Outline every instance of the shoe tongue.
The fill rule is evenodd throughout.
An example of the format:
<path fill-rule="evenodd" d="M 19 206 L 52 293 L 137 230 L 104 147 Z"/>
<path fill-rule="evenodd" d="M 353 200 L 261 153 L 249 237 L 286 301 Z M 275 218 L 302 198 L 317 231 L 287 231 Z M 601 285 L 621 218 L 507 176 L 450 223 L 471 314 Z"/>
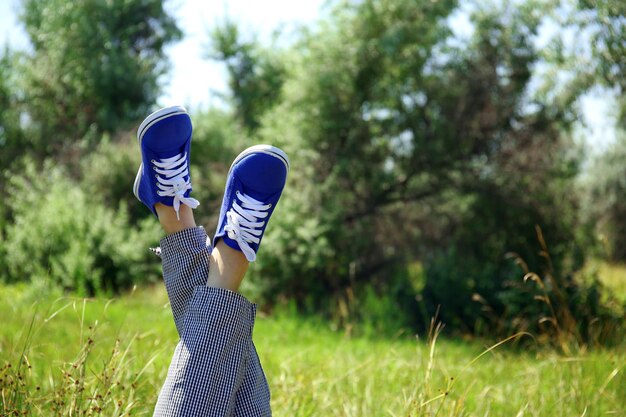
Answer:
<path fill-rule="evenodd" d="M 286 175 L 286 169 L 283 162 L 277 158 L 270 155 L 262 154 L 257 154 L 252 157 L 246 157 L 237 163 L 236 174 L 239 179 L 245 186 L 245 192 L 250 196 L 254 198 L 263 200 L 267 197 L 281 191 L 284 186 Z"/>

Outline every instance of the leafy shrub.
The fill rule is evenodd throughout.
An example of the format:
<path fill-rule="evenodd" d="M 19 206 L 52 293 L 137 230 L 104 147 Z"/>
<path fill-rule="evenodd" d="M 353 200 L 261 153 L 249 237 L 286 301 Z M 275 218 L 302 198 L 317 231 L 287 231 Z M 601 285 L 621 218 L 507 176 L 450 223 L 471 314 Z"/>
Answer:
<path fill-rule="evenodd" d="M 575 273 L 579 265 L 557 257 L 553 258 L 541 230 L 538 226 L 536 238 L 539 243 L 522 255 L 512 252 L 503 256 L 486 242 L 482 248 L 474 248 L 472 253 L 458 242 L 450 249 L 428 260 L 425 265 L 426 285 L 423 294 L 427 304 L 427 311 L 432 314 L 441 307 L 440 314 L 443 321 L 454 329 L 483 336 L 503 338 L 517 332 L 528 332 L 536 336 L 539 343 L 552 345 L 569 354 L 572 349 L 588 345 L 611 343 L 620 339 L 623 329 L 617 300 L 606 300 L 606 291 L 596 277 L 583 277 Z M 501 249 L 508 246 L 504 236 L 491 240 L 497 242 Z M 491 259 L 484 253 L 485 249 L 494 251 Z M 559 245 L 555 245 L 555 252 L 559 251 Z"/>
<path fill-rule="evenodd" d="M 75 290 L 82 294 L 92 295 L 99 292 L 113 293 L 129 287 L 136 283 L 154 280 L 158 275 L 158 264 L 147 248 L 156 244 L 160 234 L 158 224 L 152 219 L 145 219 L 136 226 L 130 226 L 128 212 L 123 203 L 116 209 L 105 207 L 97 196 L 86 192 L 70 179 L 62 168 L 47 163 L 41 171 L 31 163 L 25 162 L 22 176 L 10 178 L 9 189 L 7 200 L 14 216 L 14 223 L 7 225 L 1 247 L 6 259 L 5 271 L 1 274 L 6 281 L 13 282 L 47 278 L 67 290 Z"/>
<path fill-rule="evenodd" d="M 524 284 L 522 278 L 524 274 L 515 263 L 515 259 L 523 259 L 529 271 L 544 272 L 548 266 L 566 281 L 568 286 L 575 287 L 574 275 L 584 264 L 588 244 L 579 232 L 578 195 L 572 191 L 580 159 L 573 144 L 570 153 L 565 152 L 565 140 L 558 146 L 540 144 L 535 138 L 507 144 L 507 152 L 499 156 L 469 189 L 466 205 L 455 203 L 447 235 L 430 247 L 424 262 L 427 280 L 424 295 L 430 315 L 441 305 L 441 319 L 451 327 L 469 333 L 505 337 L 518 330 L 538 331 L 537 320 L 543 316 L 545 307 L 537 304 L 535 297 L 543 296 L 538 289 Z M 540 225 L 550 242 L 550 262 L 546 260 L 547 249 L 537 245 L 536 225 Z M 522 169 L 525 160 L 533 160 L 533 170 Z"/>
<path fill-rule="evenodd" d="M 141 162 L 141 156 L 134 132 L 122 132 L 116 141 L 112 141 L 107 135 L 103 135 L 96 149 L 86 157 L 82 159 L 80 168 L 81 176 L 80 186 L 87 194 L 96 198 L 108 208 L 116 210 L 122 204 L 128 211 L 129 217 L 132 222 L 138 221 L 150 216 L 150 212 L 137 200 L 131 191 L 133 186 L 137 170 Z"/>

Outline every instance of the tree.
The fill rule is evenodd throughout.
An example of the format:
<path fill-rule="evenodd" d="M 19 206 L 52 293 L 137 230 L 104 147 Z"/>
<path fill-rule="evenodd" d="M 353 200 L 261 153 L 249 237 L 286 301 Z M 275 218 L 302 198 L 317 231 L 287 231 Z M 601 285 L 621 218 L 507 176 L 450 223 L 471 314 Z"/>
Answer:
<path fill-rule="evenodd" d="M 145 115 L 155 101 L 159 91 L 157 81 L 166 68 L 163 48 L 168 43 L 180 38 L 181 33 L 173 19 L 163 8 L 163 0 L 116 0 L 104 2 L 96 0 L 69 1 L 65 0 L 24 0 L 21 17 L 34 50 L 19 68 L 22 77 L 23 109 L 29 120 L 31 146 L 44 155 L 57 154 L 64 144 L 71 143 L 88 135 L 91 142 L 95 141 L 101 132 L 113 132 Z"/>
<path fill-rule="evenodd" d="M 437 304 L 445 305 L 445 319 L 455 327 L 473 331 L 482 307 L 471 299 L 478 292 L 499 315 L 513 309 L 520 311 L 534 302 L 532 297 L 512 300 L 510 282 L 521 281 L 521 272 L 506 255 L 509 251 L 521 255 L 533 268 L 541 269 L 543 259 L 537 255 L 535 225 L 540 225 L 551 242 L 554 262 L 573 271 L 583 260 L 576 242 L 576 196 L 568 192 L 578 168 L 578 154 L 567 133 L 576 116 L 573 98 L 531 93 L 529 86 L 540 55 L 532 42 L 544 15 L 551 10 L 539 3 L 474 6 L 472 17 L 474 34 L 467 42 L 454 37 L 448 16 L 457 9 L 456 1 L 418 2 L 387 0 L 340 3 L 330 18 L 303 36 L 303 40 L 286 54 L 290 66 L 280 102 L 263 116 L 257 137 L 284 146 L 298 168 L 290 174 L 288 189 L 273 221 L 279 231 L 264 242 L 270 247 L 256 271 L 264 280 L 261 285 L 272 299 L 283 297 L 296 299 L 302 307 L 323 307 L 372 287 L 377 294 L 394 294 L 411 322 L 419 314 L 408 268 L 416 259 L 425 262 L 427 296 L 433 313 Z"/>
<path fill-rule="evenodd" d="M 232 98 L 237 119 L 250 133 L 259 127 L 261 118 L 265 112 L 275 104 L 279 98 L 285 75 L 285 69 L 281 61 L 267 50 L 263 50 L 256 42 L 247 42 L 243 41 L 237 25 L 229 20 L 222 25 L 215 28 L 211 34 L 211 42 L 209 58 L 225 62 L 229 75 L 229 83 L 232 93 Z"/>
<path fill-rule="evenodd" d="M 626 102 L 626 9 L 626 5 L 623 1 L 613 0 L 592 1 L 582 0 L 578 2 L 578 12 L 575 21 L 576 27 L 588 35 L 590 49 L 593 57 L 592 65 L 587 70 L 591 85 L 600 85 L 613 91 L 617 104 L 618 124 L 616 128 L 618 139 L 616 143 L 611 145 L 601 156 L 594 161 L 588 173 L 587 214 L 591 229 L 600 234 L 604 253 L 611 261 L 626 262 L 626 204 L 626 170 Z"/>
<path fill-rule="evenodd" d="M 130 193 L 139 158 L 135 144 L 131 153 L 128 146 L 132 136 L 126 129 L 149 111 L 159 95 L 158 77 L 166 71 L 165 45 L 179 38 L 181 33 L 173 19 L 163 8 L 163 0 L 23 0 L 21 18 L 33 47 L 28 51 L 4 53 L 0 60 L 0 191 L 6 196 L 0 204 L 0 259 L 0 274 L 4 280 L 17 281 L 48 277 L 65 288 L 91 294 L 103 291 L 111 293 L 123 290 L 141 280 L 153 279 L 154 264 L 146 252 L 137 251 L 137 244 L 146 247 L 158 237 L 158 226 L 153 218 L 140 220 L 150 213 L 133 209 L 140 204 Z M 34 230 L 46 236 L 46 242 L 28 236 Z"/>
<path fill-rule="evenodd" d="M 626 71 L 626 3 L 619 0 L 601 0 L 597 1 L 582 0 L 578 2 L 579 9 L 583 12 L 579 18 L 579 25 L 590 33 L 590 45 L 594 59 L 593 68 L 601 81 L 605 84 L 616 89 L 616 93 L 621 109 L 620 121 L 622 128 L 626 128 Z"/>
<path fill-rule="evenodd" d="M 0 57 L 0 166 L 4 168 L 9 166 L 12 161 L 22 153 L 21 145 L 24 141 L 23 132 L 20 125 L 19 96 L 14 86 L 18 79 L 15 68 L 20 56 L 10 51 L 7 46 Z M 3 182 L 0 180 L 0 190 L 4 191 Z"/>
<path fill-rule="evenodd" d="M 587 216 L 594 225 L 594 229 L 602 236 L 601 240 L 604 244 L 604 255 L 614 262 L 626 262 L 626 136 L 622 132 L 617 142 L 609 147 L 600 157 L 596 159 L 589 173 L 590 184 L 588 186 Z"/>

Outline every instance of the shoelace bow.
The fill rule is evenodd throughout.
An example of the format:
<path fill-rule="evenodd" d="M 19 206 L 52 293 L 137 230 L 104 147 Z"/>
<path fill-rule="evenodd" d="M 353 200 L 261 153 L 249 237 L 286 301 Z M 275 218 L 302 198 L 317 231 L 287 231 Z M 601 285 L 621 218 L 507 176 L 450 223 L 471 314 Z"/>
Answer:
<path fill-rule="evenodd" d="M 180 203 L 184 204 L 193 209 L 199 206 L 199 201 L 193 198 L 184 196 L 185 192 L 191 189 L 191 183 L 188 175 L 189 173 L 186 160 L 186 153 L 174 156 L 170 158 L 161 159 L 160 161 L 152 160 L 153 168 L 157 173 L 156 177 L 158 190 L 157 195 L 164 196 L 173 197 L 173 207 L 176 213 L 178 221 L 180 220 L 179 213 Z M 188 177 L 187 181 L 184 177 Z"/>
<path fill-rule="evenodd" d="M 263 232 L 262 228 L 266 223 L 260 219 L 265 219 L 269 214 L 267 211 L 273 206 L 270 204 L 265 204 L 251 197 L 237 191 L 236 196 L 241 201 L 241 205 L 235 200 L 230 210 L 226 213 L 227 217 L 227 223 L 224 228 L 229 238 L 236 241 L 249 262 L 253 262 L 256 258 L 256 254 L 249 244 L 259 244 L 261 236 Z"/>

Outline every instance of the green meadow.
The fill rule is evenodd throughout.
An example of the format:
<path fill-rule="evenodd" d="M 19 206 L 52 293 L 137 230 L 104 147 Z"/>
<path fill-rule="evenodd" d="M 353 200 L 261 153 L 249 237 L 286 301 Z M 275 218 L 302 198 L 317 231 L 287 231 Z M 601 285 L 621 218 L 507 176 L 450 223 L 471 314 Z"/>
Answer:
<path fill-rule="evenodd" d="M 395 338 L 351 337 L 318 319 L 308 319 L 285 313 L 269 316 L 259 314 L 253 335 L 272 390 L 272 408 L 275 416 L 623 416 L 626 412 L 625 348 L 580 350 L 569 355 L 541 349 L 521 350 L 512 339 L 494 347 L 478 340 L 448 339 L 444 328 L 427 335 L 402 335 Z M 4 416 L 22 415 L 39 416 L 130 416 L 151 415 L 161 383 L 164 379 L 177 338 L 165 292 L 160 286 L 138 290 L 116 299 L 87 299 L 63 296 L 40 286 L 0 287 L 0 315 L 3 319 L 0 334 L 0 414 Z"/>
<path fill-rule="evenodd" d="M 263 236 L 263 254 L 249 272 L 242 291 L 261 306 L 253 336 L 271 388 L 274 417 L 626 417 L 626 0 L 313 0 L 309 1 L 91 0 L 0 0 L 0 205 L 0 416 L 85 417 L 151 416 L 178 339 L 157 259 L 150 250 L 164 236 L 152 203 L 174 204 L 183 194 L 201 202 L 193 218 L 211 234 L 222 207 L 231 207 L 247 220 L 227 222 L 248 243 Z M 278 186 L 274 168 L 231 181 L 233 159 L 257 143 L 277 146 L 289 156 L 289 176 L 278 206 L 261 196 Z M 240 202 L 247 194 L 261 205 L 223 201 L 225 186 L 237 182 Z M 161 107 L 186 105 L 189 120 L 179 108 L 148 116 Z M 157 195 L 145 198 L 146 182 Z"/>

